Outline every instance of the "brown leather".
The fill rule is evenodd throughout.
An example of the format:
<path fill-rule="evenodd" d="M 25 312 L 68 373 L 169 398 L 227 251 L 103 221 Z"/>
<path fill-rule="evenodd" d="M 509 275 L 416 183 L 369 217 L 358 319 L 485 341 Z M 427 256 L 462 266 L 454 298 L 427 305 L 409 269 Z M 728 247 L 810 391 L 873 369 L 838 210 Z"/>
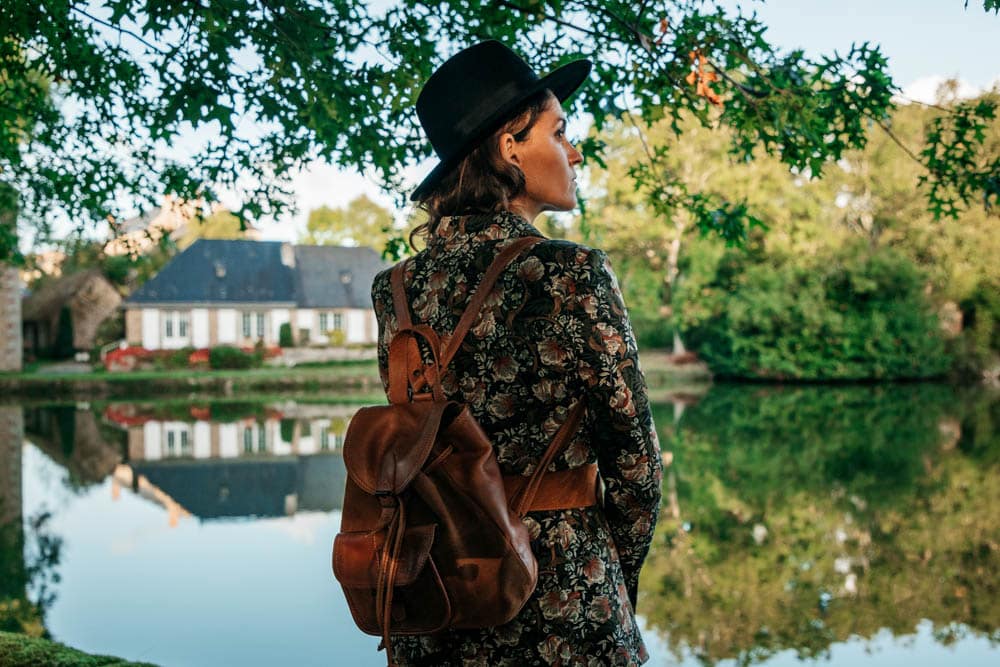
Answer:
<path fill-rule="evenodd" d="M 538 486 L 535 494 L 525 511 L 547 511 L 590 507 L 598 504 L 598 469 L 595 463 L 576 468 L 546 473 Z M 512 498 L 522 490 L 528 480 L 525 476 L 504 475 L 503 481 L 507 497 Z"/>
<path fill-rule="evenodd" d="M 334 574 L 343 587 L 353 618 L 364 632 L 381 636 L 389 664 L 393 664 L 391 634 L 430 634 L 446 628 L 481 628 L 507 623 L 518 613 L 535 588 L 538 570 L 522 515 L 533 509 L 594 505 L 596 466 L 546 474 L 548 466 L 578 429 L 584 408 L 581 400 L 566 417 L 532 475 L 509 480 L 502 476 L 490 441 L 465 404 L 444 399 L 441 374 L 460 347 L 500 273 L 519 253 L 542 238 L 520 238 L 500 252 L 484 275 L 452 336 L 444 341 L 428 325 L 414 325 L 406 303 L 403 262 L 394 267 L 391 276 L 398 328 L 389 345 L 389 405 L 362 408 L 351 420 L 343 447 L 347 477 L 340 532 L 334 542 L 332 561 Z M 432 362 L 425 364 L 421 359 L 419 338 L 430 348 Z"/>

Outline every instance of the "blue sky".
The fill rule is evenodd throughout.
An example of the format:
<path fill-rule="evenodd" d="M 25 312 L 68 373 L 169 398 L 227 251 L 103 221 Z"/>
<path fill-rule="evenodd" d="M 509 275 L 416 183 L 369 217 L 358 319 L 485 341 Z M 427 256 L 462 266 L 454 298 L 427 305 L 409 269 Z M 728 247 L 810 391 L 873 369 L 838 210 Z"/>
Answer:
<path fill-rule="evenodd" d="M 970 0 L 969 9 L 964 9 L 964 0 L 771 0 L 760 2 L 744 0 L 725 4 L 755 10 L 769 29 L 768 36 L 785 48 L 803 47 L 813 55 L 847 49 L 851 43 L 868 41 L 880 44 L 890 63 L 890 71 L 899 84 L 905 86 L 917 79 L 933 75 L 958 76 L 981 88 L 1000 77 L 1000 17 L 983 12 L 983 0 Z"/>
<path fill-rule="evenodd" d="M 911 97 L 931 100 L 940 80 L 953 77 L 968 83 L 963 89 L 969 92 L 988 87 L 1000 78 L 1000 17 L 983 11 L 982 0 L 972 0 L 966 10 L 962 0 L 770 0 L 763 2 L 752 0 L 723 0 L 724 5 L 756 11 L 769 29 L 767 34 L 781 49 L 804 48 L 809 55 L 818 55 L 847 50 L 853 42 L 869 41 L 880 44 L 890 63 L 890 71 L 898 85 Z M 300 211 L 296 217 L 261 227 L 265 238 L 293 240 L 304 226 L 308 211 L 321 205 L 342 206 L 362 192 L 388 206 L 392 205 L 391 199 L 380 193 L 376 185 L 355 172 L 341 171 L 325 165 L 316 165 L 299 176 L 295 184 Z M 433 164 L 429 162 L 411 170 L 415 177 L 429 171 Z"/>

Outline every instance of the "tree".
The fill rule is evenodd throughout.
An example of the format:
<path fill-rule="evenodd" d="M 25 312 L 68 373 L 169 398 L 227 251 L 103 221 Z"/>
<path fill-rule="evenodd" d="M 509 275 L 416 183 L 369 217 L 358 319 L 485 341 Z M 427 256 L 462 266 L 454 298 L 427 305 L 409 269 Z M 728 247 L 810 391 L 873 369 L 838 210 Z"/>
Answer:
<path fill-rule="evenodd" d="M 867 124 L 885 125 L 896 90 L 878 46 L 854 44 L 843 54 L 811 59 L 801 51 L 782 52 L 766 38 L 765 27 L 755 16 L 705 0 L 659 0 L 652 2 L 567 0 L 401 1 L 389 6 L 357 0 L 245 0 L 228 3 L 162 3 L 137 0 L 112 0 L 84 5 L 53 0 L 23 3 L 0 3 L 0 23 L 7 30 L 0 42 L 0 179 L 19 193 L 23 215 L 42 227 L 55 207 L 79 221 L 120 220 L 133 199 L 150 207 L 164 193 L 211 204 L 220 188 L 234 189 L 243 203 L 234 213 L 243 221 L 278 214 L 287 209 L 291 174 L 315 158 L 373 171 L 387 188 L 400 189 L 405 166 L 430 154 L 412 108 L 422 83 L 444 58 L 469 43 L 492 36 L 518 49 L 540 71 L 584 55 L 596 62 L 590 83 L 576 96 L 575 107 L 591 115 L 597 128 L 626 114 L 650 124 L 665 116 L 676 128 L 687 113 L 706 127 L 725 126 L 732 132 L 732 151 L 744 160 L 773 153 L 787 166 L 817 177 L 846 151 L 865 145 Z M 1000 197 L 1000 161 L 984 162 L 979 152 L 979 127 L 996 113 L 996 103 L 958 104 L 928 130 L 924 147 L 913 155 L 924 165 L 929 205 L 936 216 L 953 215 L 976 200 L 994 205 Z M 700 228 L 741 241 L 754 214 L 741 202 L 692 190 L 667 166 L 665 145 L 649 144 L 646 159 L 634 165 L 636 180 L 647 189 L 647 204 L 666 219 L 682 208 Z M 582 148 L 597 161 L 602 147 L 590 140 Z M 183 153 L 174 147 L 184 138 L 197 144 Z M 983 0 L 986 12 L 999 12 L 997 0 Z"/>
<path fill-rule="evenodd" d="M 307 222 L 307 233 L 302 239 L 303 243 L 321 245 L 367 245 L 381 250 L 393 235 L 393 216 L 391 212 L 371 200 L 364 194 L 350 201 L 346 207 L 334 209 L 324 206 L 310 212 Z"/>
<path fill-rule="evenodd" d="M 193 219 L 185 225 L 182 236 L 177 242 L 178 249 L 183 250 L 199 239 L 240 239 L 246 237 L 247 231 L 237 216 L 225 209 L 219 209 L 203 219 Z"/>

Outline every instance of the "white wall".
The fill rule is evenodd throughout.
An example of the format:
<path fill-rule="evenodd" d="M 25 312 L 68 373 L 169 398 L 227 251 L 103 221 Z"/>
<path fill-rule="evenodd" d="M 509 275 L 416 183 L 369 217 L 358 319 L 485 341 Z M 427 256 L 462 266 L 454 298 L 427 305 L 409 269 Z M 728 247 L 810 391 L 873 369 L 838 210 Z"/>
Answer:
<path fill-rule="evenodd" d="M 237 331 L 238 321 L 237 312 L 232 309 L 219 309 L 217 313 L 218 339 L 218 344 L 232 344 L 237 342 Z"/>
<path fill-rule="evenodd" d="M 360 343 L 365 342 L 365 319 L 366 311 L 358 309 L 347 310 L 344 315 L 345 335 L 345 342 L 352 343 Z"/>
<path fill-rule="evenodd" d="M 209 331 L 209 311 L 206 309 L 193 309 L 191 312 L 191 319 L 190 323 L 191 329 L 191 345 L 196 348 L 205 348 L 210 346 Z"/>
<path fill-rule="evenodd" d="M 160 318 L 158 309 L 144 308 L 142 311 L 142 347 L 146 349 L 160 349 Z"/>
<path fill-rule="evenodd" d="M 210 458 L 211 454 L 211 426 L 209 422 L 205 421 L 195 421 L 193 432 L 194 443 L 193 454 L 195 458 Z"/>
<path fill-rule="evenodd" d="M 310 309 L 301 309 L 297 311 L 296 320 L 296 328 L 306 328 L 315 333 L 315 312 Z"/>
<path fill-rule="evenodd" d="M 143 424 L 143 432 L 144 460 L 150 461 L 162 458 L 161 441 L 161 422 L 155 421 L 150 421 Z"/>
<path fill-rule="evenodd" d="M 219 425 L 219 435 L 220 457 L 225 458 L 235 457 L 239 455 L 238 426 L 236 423 L 225 423 Z"/>

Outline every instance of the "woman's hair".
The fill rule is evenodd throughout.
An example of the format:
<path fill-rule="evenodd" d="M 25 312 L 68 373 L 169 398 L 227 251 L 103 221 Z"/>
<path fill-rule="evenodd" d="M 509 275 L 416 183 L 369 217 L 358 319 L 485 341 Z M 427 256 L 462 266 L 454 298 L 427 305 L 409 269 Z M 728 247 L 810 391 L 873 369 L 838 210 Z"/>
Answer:
<path fill-rule="evenodd" d="M 445 216 L 495 212 L 507 208 L 509 202 L 524 190 L 525 178 L 521 169 L 505 160 L 499 151 L 499 137 L 510 132 L 518 142 L 524 141 L 553 96 L 550 90 L 545 89 L 527 99 L 522 107 L 503 125 L 485 139 L 453 169 L 448 172 L 432 190 L 418 200 L 417 207 L 428 214 L 428 220 L 414 229 L 409 236 L 409 245 L 415 250 L 414 237 L 422 237 L 425 241 L 434 234 L 441 219 Z"/>

